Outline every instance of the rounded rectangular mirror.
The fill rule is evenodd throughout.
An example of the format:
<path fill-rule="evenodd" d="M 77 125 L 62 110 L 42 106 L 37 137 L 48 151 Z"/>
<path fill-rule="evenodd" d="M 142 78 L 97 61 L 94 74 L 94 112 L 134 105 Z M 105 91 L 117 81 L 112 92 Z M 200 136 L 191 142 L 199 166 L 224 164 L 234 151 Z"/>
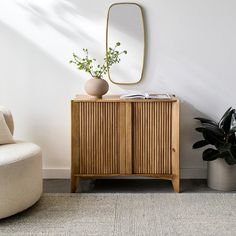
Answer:
<path fill-rule="evenodd" d="M 106 38 L 106 51 L 108 51 L 109 47 L 113 47 L 117 42 L 121 42 L 121 49 L 127 50 L 128 53 L 125 55 L 121 55 L 121 59 L 120 63 L 114 65 L 108 70 L 108 74 L 109 78 L 113 83 L 118 84 L 135 84 L 141 81 L 143 75 L 145 52 L 145 36 L 144 21 L 143 17 L 142 8 L 138 4 L 134 3 L 116 3 L 111 5 L 108 11 L 107 19 Z"/>

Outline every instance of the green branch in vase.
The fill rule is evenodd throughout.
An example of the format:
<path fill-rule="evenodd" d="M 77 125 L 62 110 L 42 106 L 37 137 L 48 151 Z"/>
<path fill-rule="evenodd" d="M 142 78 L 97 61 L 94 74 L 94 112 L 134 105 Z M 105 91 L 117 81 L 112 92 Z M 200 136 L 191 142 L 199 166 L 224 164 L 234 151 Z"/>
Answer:
<path fill-rule="evenodd" d="M 88 73 L 94 78 L 101 78 L 106 74 L 113 64 L 117 64 L 121 61 L 120 56 L 123 54 L 127 54 L 127 50 L 119 51 L 117 48 L 121 46 L 121 42 L 117 42 L 113 48 L 109 47 L 108 50 L 104 59 L 104 63 L 102 64 L 94 65 L 94 62 L 97 60 L 89 56 L 88 49 L 86 48 L 83 49 L 84 54 L 84 58 L 81 58 L 74 53 L 73 54 L 73 59 L 69 61 L 71 64 L 75 64 L 77 68 L 78 69 L 84 71 Z"/>

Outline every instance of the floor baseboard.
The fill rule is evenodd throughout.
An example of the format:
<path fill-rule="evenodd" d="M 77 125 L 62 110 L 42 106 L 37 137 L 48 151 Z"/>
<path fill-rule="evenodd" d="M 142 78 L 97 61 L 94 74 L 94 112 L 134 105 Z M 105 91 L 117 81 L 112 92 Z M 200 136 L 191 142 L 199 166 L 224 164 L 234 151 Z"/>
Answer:
<path fill-rule="evenodd" d="M 181 179 L 205 179 L 207 176 L 207 171 L 206 169 L 198 168 L 182 168 L 181 171 Z M 69 179 L 70 177 L 70 169 L 58 169 L 47 168 L 43 169 L 43 178 L 46 179 Z"/>
<path fill-rule="evenodd" d="M 44 169 L 43 170 L 43 178 L 46 179 L 70 179 L 70 169 L 54 169 L 46 168 Z"/>

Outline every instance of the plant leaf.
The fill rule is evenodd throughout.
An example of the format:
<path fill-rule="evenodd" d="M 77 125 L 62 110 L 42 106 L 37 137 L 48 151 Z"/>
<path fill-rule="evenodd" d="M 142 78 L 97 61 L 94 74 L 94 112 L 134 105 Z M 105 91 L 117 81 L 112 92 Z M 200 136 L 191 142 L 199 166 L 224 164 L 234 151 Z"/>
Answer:
<path fill-rule="evenodd" d="M 219 126 L 215 126 L 211 124 L 208 124 L 204 123 L 203 125 L 203 129 L 204 128 L 207 130 L 212 132 L 216 135 L 222 138 L 223 136 L 224 138 L 224 131 L 223 129 L 218 127 Z"/>
<path fill-rule="evenodd" d="M 231 120 L 233 112 L 234 114 L 234 109 L 233 111 L 231 106 L 225 113 L 221 119 L 218 126 L 221 128 L 223 128 L 226 133 L 228 133 L 231 125 Z"/>
<path fill-rule="evenodd" d="M 236 145 L 232 145 L 230 149 L 231 152 L 235 159 L 236 159 Z"/>
<path fill-rule="evenodd" d="M 212 131 L 206 130 L 203 133 L 203 135 L 204 139 L 208 141 L 211 144 L 217 147 L 218 147 L 224 144 L 224 138 L 222 138 L 216 135 Z"/>
<path fill-rule="evenodd" d="M 231 117 L 231 120 L 230 129 L 229 133 L 233 133 L 236 132 L 236 113 L 234 109 Z"/>
<path fill-rule="evenodd" d="M 227 164 L 231 165 L 236 164 L 236 158 L 234 154 L 233 155 L 232 150 L 228 150 L 228 151 L 223 152 L 220 154 L 221 158 L 226 159 L 224 160 L 228 163 Z"/>
<path fill-rule="evenodd" d="M 236 138 L 235 133 L 234 133 L 230 135 L 228 139 L 228 142 L 232 144 L 232 145 L 236 144 Z"/>
<path fill-rule="evenodd" d="M 199 127 L 195 129 L 197 131 L 201 133 L 203 133 L 205 129 L 203 127 Z"/>
<path fill-rule="evenodd" d="M 220 152 L 221 153 L 228 151 L 230 151 L 232 144 L 230 143 L 224 143 L 224 144 L 218 147 L 218 149 Z"/>
<path fill-rule="evenodd" d="M 225 143 L 224 146 L 220 147 L 219 152 L 220 150 L 220 157 L 224 159 L 225 159 L 226 162 L 230 165 L 236 164 L 236 145 L 232 145 L 231 143 Z"/>
<path fill-rule="evenodd" d="M 217 126 L 218 124 L 214 121 L 209 119 L 197 117 L 193 119 L 199 120 L 202 124 L 208 123 L 206 124 L 211 124 Z"/>
<path fill-rule="evenodd" d="M 232 107 L 230 107 L 224 114 L 220 120 L 218 124 L 220 125 L 225 118 L 225 116 L 226 118 L 232 109 Z"/>
<path fill-rule="evenodd" d="M 196 131 L 201 132 L 203 136 L 206 141 L 208 141 L 208 143 L 216 146 L 217 147 L 224 144 L 225 140 L 225 136 L 221 133 L 222 132 L 214 129 L 218 129 L 217 127 L 213 126 L 210 127 L 206 126 L 208 124 L 204 124 L 205 127 L 200 127 L 196 128 Z"/>
<path fill-rule="evenodd" d="M 234 134 L 236 131 L 236 126 L 232 128 L 229 130 L 228 136 L 229 135 Z"/>
<path fill-rule="evenodd" d="M 193 144 L 192 148 L 195 149 L 203 147 L 209 144 L 211 144 L 206 140 L 202 140 L 200 141 L 199 141 Z"/>
<path fill-rule="evenodd" d="M 217 150 L 210 148 L 209 148 L 205 150 L 204 151 L 202 156 L 204 161 L 211 161 L 215 160 L 220 157 L 220 152 Z"/>

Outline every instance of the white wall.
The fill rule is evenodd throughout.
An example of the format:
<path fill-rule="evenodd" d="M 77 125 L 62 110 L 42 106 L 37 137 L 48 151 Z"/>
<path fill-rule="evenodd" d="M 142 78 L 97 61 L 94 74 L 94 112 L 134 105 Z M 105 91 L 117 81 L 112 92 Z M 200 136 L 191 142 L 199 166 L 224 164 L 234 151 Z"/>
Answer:
<path fill-rule="evenodd" d="M 43 0 L 39 1 L 11 0 L 5 0 L 0 2 L 0 103 L 10 108 L 14 114 L 16 129 L 15 136 L 19 139 L 30 140 L 40 145 L 43 149 L 45 174 L 50 177 L 62 177 L 69 176 L 70 160 L 70 100 L 75 94 L 83 92 L 84 83 L 89 77 L 85 74 L 78 71 L 68 63 L 73 51 L 78 51 L 83 47 L 89 48 L 94 56 L 102 60 L 105 49 L 105 31 L 106 15 L 109 5 L 116 1 L 106 0 Z M 235 90 L 236 82 L 236 48 L 235 44 L 236 30 L 236 0 L 206 0 L 202 1 L 190 0 L 138 0 L 144 9 L 147 28 L 147 44 L 148 48 L 145 74 L 142 82 L 135 86 L 116 86 L 111 84 L 110 93 L 119 93 L 126 89 L 175 93 L 181 100 L 181 166 L 183 177 L 194 178 L 205 177 L 205 164 L 201 159 L 200 152 L 192 150 L 190 145 L 200 137 L 193 131 L 196 124 L 192 118 L 196 116 L 207 116 L 218 119 L 229 106 L 235 106 L 236 100 Z"/>

